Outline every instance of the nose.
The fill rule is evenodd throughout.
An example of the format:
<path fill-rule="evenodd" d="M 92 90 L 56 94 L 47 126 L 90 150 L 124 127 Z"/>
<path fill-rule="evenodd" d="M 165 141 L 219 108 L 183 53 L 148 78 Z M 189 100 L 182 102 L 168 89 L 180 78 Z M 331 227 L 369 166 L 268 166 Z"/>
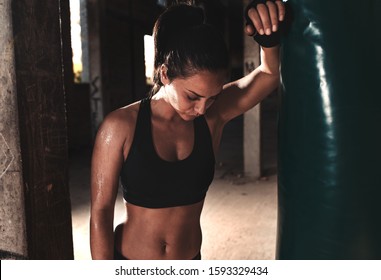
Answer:
<path fill-rule="evenodd" d="M 197 115 L 201 115 L 205 114 L 206 110 L 206 106 L 205 102 L 198 102 L 200 103 L 195 106 L 195 111 Z"/>

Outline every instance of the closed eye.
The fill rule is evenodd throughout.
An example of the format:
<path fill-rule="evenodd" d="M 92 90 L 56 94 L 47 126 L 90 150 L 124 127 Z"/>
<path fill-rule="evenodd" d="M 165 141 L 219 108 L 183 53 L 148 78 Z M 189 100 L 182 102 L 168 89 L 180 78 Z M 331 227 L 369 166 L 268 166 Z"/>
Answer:
<path fill-rule="evenodd" d="M 187 95 L 188 100 L 192 101 L 196 101 L 200 99 L 199 97 L 194 97 Z"/>
<path fill-rule="evenodd" d="M 201 96 L 197 94 L 192 91 L 189 92 L 192 94 L 187 94 L 187 96 L 188 100 L 192 101 L 196 101 L 201 99 L 202 98 L 206 98 L 203 96 Z M 218 94 L 208 98 L 208 101 L 215 101 L 218 97 L 221 94 Z"/>

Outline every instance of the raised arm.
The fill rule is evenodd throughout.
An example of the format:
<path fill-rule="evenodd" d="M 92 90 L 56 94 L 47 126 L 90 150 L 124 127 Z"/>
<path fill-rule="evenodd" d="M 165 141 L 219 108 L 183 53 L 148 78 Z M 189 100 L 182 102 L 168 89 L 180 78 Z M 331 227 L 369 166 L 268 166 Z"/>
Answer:
<path fill-rule="evenodd" d="M 215 112 L 224 123 L 247 111 L 256 105 L 275 89 L 279 83 L 279 45 L 272 47 L 262 47 L 261 56 L 261 65 L 249 74 L 242 78 L 225 85 L 222 92 L 211 109 Z M 283 21 L 285 14 L 283 2 L 279 1 L 273 2 L 268 0 L 265 4 L 259 4 L 248 10 L 248 15 L 255 27 L 248 25 L 245 30 L 248 36 L 256 32 L 261 35 L 268 36 L 279 29 L 279 21 Z"/>
<path fill-rule="evenodd" d="M 123 123 L 121 120 L 119 112 L 112 112 L 105 120 L 98 131 L 94 147 L 91 168 L 91 206 L 90 229 L 90 240 L 92 259 L 113 259 L 114 243 L 113 229 L 114 209 L 119 182 L 119 174 L 123 159 L 123 148 L 126 138 L 121 131 L 123 131 Z"/>

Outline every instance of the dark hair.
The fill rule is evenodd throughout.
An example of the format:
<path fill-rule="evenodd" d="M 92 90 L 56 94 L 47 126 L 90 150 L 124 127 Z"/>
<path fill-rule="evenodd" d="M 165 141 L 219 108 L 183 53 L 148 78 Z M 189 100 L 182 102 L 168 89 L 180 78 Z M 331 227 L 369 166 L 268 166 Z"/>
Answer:
<path fill-rule="evenodd" d="M 155 24 L 153 32 L 155 53 L 154 64 L 154 85 L 151 94 L 156 94 L 162 85 L 160 78 L 160 68 L 162 64 L 166 65 L 168 78 L 171 80 L 178 77 L 185 78 L 190 76 L 201 70 L 207 70 L 212 72 L 216 72 L 222 70 L 228 70 L 229 61 L 228 56 L 228 51 L 223 37 L 216 28 L 210 25 L 205 23 L 204 11 L 198 7 L 185 4 L 178 4 L 170 7 L 160 15 Z"/>

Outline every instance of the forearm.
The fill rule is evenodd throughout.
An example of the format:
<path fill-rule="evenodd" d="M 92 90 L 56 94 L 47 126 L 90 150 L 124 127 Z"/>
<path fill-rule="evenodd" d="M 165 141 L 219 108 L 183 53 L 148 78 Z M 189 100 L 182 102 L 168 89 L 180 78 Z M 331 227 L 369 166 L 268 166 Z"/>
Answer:
<path fill-rule="evenodd" d="M 279 46 L 270 48 L 266 48 L 262 47 L 261 54 L 261 63 L 258 68 L 251 73 L 245 77 L 240 81 L 240 86 L 247 91 L 248 96 L 251 101 L 252 106 L 254 106 L 260 102 L 265 98 L 279 86 L 280 76 L 279 66 L 280 66 L 279 50 Z"/>
<path fill-rule="evenodd" d="M 279 55 L 279 46 L 278 46 L 270 48 L 266 48 L 262 47 L 261 56 L 261 65 L 259 66 L 261 71 L 267 74 L 272 75 L 273 75 L 275 79 L 279 79 L 280 58 Z"/>
<path fill-rule="evenodd" d="M 216 107 L 219 111 L 221 120 L 225 123 L 237 116 L 251 109 L 277 88 L 279 84 L 279 69 L 276 75 L 276 70 L 264 66 L 260 66 L 253 71 L 239 80 L 230 83 L 225 86 L 223 92 L 216 103 Z"/>
<path fill-rule="evenodd" d="M 108 211 L 93 211 L 90 220 L 90 242 L 92 259 L 104 260 L 109 259 L 113 259 L 114 249 L 114 244 L 113 221 L 113 215 Z"/>
<path fill-rule="evenodd" d="M 279 65 L 280 61 L 279 56 L 279 46 L 269 48 L 262 48 L 261 55 L 261 64 L 249 74 L 230 84 L 232 85 L 236 84 L 237 89 L 244 95 L 252 95 L 253 101 L 252 106 L 256 105 L 277 87 L 279 83 L 280 77 Z"/>
<path fill-rule="evenodd" d="M 266 48 L 262 47 L 261 56 L 261 63 L 258 68 L 254 70 L 246 76 L 237 81 L 237 87 L 241 90 L 243 94 L 247 96 L 250 101 L 249 102 L 251 107 L 255 105 L 265 98 L 267 95 L 275 90 L 279 84 L 280 76 L 279 66 L 280 62 L 279 55 L 279 46 L 270 48 Z"/>

